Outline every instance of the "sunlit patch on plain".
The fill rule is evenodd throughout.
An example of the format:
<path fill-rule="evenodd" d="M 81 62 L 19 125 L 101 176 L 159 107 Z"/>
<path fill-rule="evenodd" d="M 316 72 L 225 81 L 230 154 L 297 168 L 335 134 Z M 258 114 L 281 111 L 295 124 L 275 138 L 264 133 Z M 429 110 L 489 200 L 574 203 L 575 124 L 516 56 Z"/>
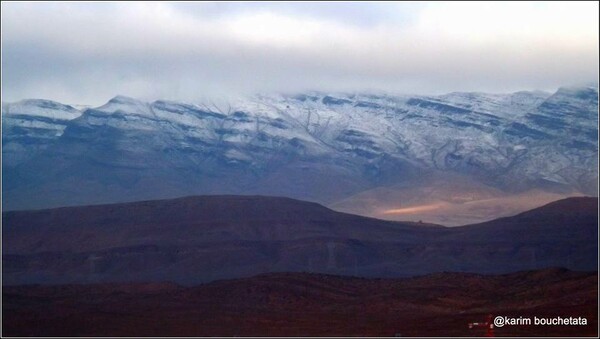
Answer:
<path fill-rule="evenodd" d="M 433 204 L 417 206 L 402 208 L 385 210 L 382 214 L 410 214 L 422 212 L 435 210 L 444 206 L 444 204 L 439 203 L 437 204 Z"/>

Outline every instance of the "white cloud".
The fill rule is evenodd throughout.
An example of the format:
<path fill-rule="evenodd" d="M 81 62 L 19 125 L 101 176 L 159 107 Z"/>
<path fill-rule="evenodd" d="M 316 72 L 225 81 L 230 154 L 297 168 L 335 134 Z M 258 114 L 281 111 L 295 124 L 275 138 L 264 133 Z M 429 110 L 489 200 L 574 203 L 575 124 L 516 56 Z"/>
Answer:
<path fill-rule="evenodd" d="M 569 83 L 596 80 L 598 69 L 598 3 L 415 3 L 369 4 L 365 3 L 283 4 L 256 4 L 100 3 L 3 3 L 2 14 L 3 100 L 16 100 L 26 97 L 44 97 L 67 102 L 98 104 L 119 93 L 149 99 L 164 98 L 193 100 L 198 97 L 213 94 L 232 94 L 261 91 L 332 90 L 380 90 L 405 92 L 440 92 L 462 90 L 505 91 L 531 88 L 552 89 Z"/>

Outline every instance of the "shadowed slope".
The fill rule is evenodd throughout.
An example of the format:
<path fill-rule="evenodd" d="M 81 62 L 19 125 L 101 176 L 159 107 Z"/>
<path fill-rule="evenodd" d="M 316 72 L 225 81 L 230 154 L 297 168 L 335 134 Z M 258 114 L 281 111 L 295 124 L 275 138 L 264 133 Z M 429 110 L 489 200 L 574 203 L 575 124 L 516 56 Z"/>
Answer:
<path fill-rule="evenodd" d="M 74 207 L 35 211 L 7 212 L 3 214 L 3 271 L 5 284 L 134 281 L 158 281 L 171 280 L 187 284 L 280 271 L 314 272 L 372 277 L 395 277 L 443 271 L 465 271 L 485 273 L 498 273 L 557 266 L 580 270 L 593 270 L 597 265 L 597 198 L 575 198 L 563 200 L 526 213 L 481 224 L 455 228 L 378 220 L 335 212 L 320 205 L 286 198 L 251 196 L 202 196 L 176 199 L 109 205 Z"/>
<path fill-rule="evenodd" d="M 366 279 L 317 274 L 295 273 L 275 273 L 235 280 L 218 281 L 204 285 L 187 288 L 171 284 L 124 284 L 37 286 L 16 286 L 3 288 L 4 334 L 11 336 L 307 336 L 393 336 L 398 333 L 408 336 L 481 336 L 485 333 L 479 329 L 469 330 L 466 323 L 485 320 L 487 314 L 530 317 L 587 317 L 587 326 L 507 326 L 495 329 L 497 336 L 597 336 L 597 272 L 574 272 L 557 268 L 494 276 L 460 273 L 443 273 L 404 279 Z"/>

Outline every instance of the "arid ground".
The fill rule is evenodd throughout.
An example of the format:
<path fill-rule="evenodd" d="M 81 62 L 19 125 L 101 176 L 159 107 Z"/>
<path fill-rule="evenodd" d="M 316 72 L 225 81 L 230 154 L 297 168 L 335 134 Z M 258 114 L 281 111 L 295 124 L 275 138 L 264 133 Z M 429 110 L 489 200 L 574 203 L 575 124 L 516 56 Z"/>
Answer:
<path fill-rule="evenodd" d="M 369 279 L 305 273 L 270 273 L 242 279 L 218 281 L 193 287 L 185 287 L 170 283 L 108 284 L 43 286 L 37 285 L 3 287 L 3 336 L 397 336 L 483 336 L 486 329 L 468 329 L 468 323 L 485 321 L 488 314 L 515 317 L 586 317 L 588 322 L 586 326 L 506 326 L 494 329 L 497 336 L 597 336 L 598 303 L 597 272 L 576 272 L 558 268 L 499 275 L 483 275 L 463 273 L 442 273 L 403 279 Z"/>

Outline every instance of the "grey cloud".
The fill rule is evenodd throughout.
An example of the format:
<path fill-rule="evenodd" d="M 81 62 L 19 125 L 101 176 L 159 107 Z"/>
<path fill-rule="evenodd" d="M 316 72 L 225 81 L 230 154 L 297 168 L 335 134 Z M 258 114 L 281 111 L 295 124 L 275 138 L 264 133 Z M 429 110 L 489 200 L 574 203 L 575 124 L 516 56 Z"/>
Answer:
<path fill-rule="evenodd" d="M 210 95 L 232 95 L 271 91 L 333 90 L 340 91 L 381 90 L 390 92 L 435 93 L 464 90 L 500 92 L 525 89 L 553 90 L 558 86 L 597 80 L 598 71 L 597 32 L 583 36 L 544 36 L 544 27 L 530 37 L 490 30 L 487 36 L 464 36 L 464 31 L 438 31 L 420 26 L 431 4 L 421 5 L 349 3 L 303 4 L 199 4 L 189 3 L 133 5 L 111 3 L 91 4 L 78 3 L 30 4 L 2 3 L 2 89 L 4 101 L 13 101 L 28 97 L 42 97 L 70 103 L 100 104 L 115 95 L 122 94 L 147 99 L 167 98 L 192 101 Z M 590 23 L 597 25 L 597 15 Z"/>

